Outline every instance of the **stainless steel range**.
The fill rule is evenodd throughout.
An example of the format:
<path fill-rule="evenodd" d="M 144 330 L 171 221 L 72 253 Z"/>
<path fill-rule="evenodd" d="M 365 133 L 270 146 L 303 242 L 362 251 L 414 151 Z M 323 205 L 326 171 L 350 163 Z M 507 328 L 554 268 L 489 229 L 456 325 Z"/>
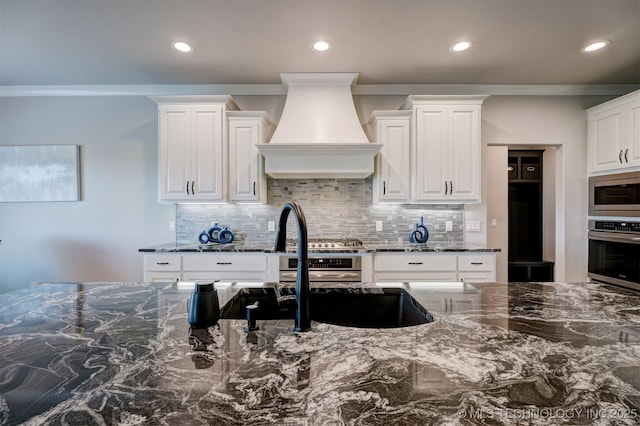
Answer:
<path fill-rule="evenodd" d="M 308 254 L 309 278 L 310 282 L 362 282 L 362 260 L 360 254 L 367 250 L 362 241 L 355 239 L 309 239 L 308 244 Z M 284 282 L 295 282 L 297 274 L 298 259 L 294 252 L 296 248 L 296 240 L 287 240 L 287 253 L 279 257 L 279 281 Z"/>

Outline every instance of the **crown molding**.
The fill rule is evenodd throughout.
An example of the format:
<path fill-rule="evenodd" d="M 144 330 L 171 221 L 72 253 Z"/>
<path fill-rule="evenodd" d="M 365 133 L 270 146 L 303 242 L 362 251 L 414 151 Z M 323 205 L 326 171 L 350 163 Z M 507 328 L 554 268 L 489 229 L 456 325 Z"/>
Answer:
<path fill-rule="evenodd" d="M 287 94 L 287 86 L 280 84 L 239 84 L 221 85 L 199 84 L 169 85 L 44 85 L 22 86 L 0 86 L 0 97 L 35 97 L 58 96 L 159 96 L 204 95 L 263 96 L 283 96 Z M 352 89 L 352 94 L 358 96 L 397 96 L 420 95 L 479 95 L 530 96 L 620 96 L 640 89 L 640 85 L 517 85 L 510 84 L 498 85 L 471 84 L 355 84 Z"/>

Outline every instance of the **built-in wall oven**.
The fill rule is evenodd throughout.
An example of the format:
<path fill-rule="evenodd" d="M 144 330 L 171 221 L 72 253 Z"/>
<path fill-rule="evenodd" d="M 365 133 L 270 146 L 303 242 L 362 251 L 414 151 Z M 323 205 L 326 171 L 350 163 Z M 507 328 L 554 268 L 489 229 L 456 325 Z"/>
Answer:
<path fill-rule="evenodd" d="M 362 259 L 361 252 L 366 249 L 360 240 L 352 239 L 311 239 L 308 245 L 309 252 L 308 256 L 309 278 L 310 282 L 362 282 Z M 280 256 L 279 263 L 279 282 L 295 282 L 297 275 L 298 259 L 296 254 L 291 252 Z M 295 241 L 288 241 L 288 251 L 295 250 Z"/>
<path fill-rule="evenodd" d="M 640 171 L 620 173 L 589 177 L 589 216 L 596 216 L 640 217 Z"/>
<path fill-rule="evenodd" d="M 588 275 L 592 280 L 614 284 L 637 290 L 640 290 L 640 222 L 625 221 L 589 220 L 589 226 Z"/>

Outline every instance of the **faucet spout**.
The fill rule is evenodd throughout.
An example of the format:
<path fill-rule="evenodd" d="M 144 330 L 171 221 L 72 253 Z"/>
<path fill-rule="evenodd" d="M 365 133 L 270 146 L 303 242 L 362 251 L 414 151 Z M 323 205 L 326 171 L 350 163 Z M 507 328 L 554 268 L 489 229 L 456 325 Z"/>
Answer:
<path fill-rule="evenodd" d="M 296 287 L 296 297 L 297 305 L 294 330 L 299 332 L 310 331 L 310 292 L 308 262 L 307 233 L 306 219 L 299 204 L 294 201 L 284 204 L 280 214 L 275 243 L 275 252 L 286 252 L 286 226 L 289 213 L 293 212 L 295 218 L 297 223 L 298 237 L 298 257 Z"/>

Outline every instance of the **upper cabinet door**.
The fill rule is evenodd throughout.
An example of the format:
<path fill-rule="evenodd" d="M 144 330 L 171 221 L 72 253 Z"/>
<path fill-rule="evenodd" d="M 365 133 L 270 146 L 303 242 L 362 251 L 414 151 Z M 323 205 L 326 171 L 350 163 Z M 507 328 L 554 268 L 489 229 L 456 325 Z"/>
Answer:
<path fill-rule="evenodd" d="M 449 150 L 449 121 L 448 110 L 446 106 L 429 105 L 416 108 L 416 139 L 415 178 L 414 200 L 418 202 L 430 202 L 440 200 L 448 196 L 449 186 L 448 170 L 450 165 Z"/>
<path fill-rule="evenodd" d="M 480 198 L 480 105 L 426 105 L 416 107 L 416 151 L 415 172 L 416 176 L 414 200 L 418 202 L 442 202 L 447 203 L 456 202 L 477 202 Z"/>
<path fill-rule="evenodd" d="M 640 168 L 640 91 L 637 91 L 589 109 L 588 114 L 588 166 L 589 174 L 596 174 L 604 172 L 631 171 Z"/>
<path fill-rule="evenodd" d="M 187 104 L 161 104 L 159 108 L 159 179 L 160 183 L 159 194 L 160 201 L 178 202 L 185 201 L 219 202 L 224 200 L 226 195 L 223 177 L 225 173 L 225 150 L 223 142 L 223 121 L 224 107 L 220 105 L 202 104 L 191 105 Z"/>
<path fill-rule="evenodd" d="M 159 189 L 159 199 L 169 201 L 182 199 L 186 196 L 191 177 L 191 145 L 186 142 L 190 140 L 190 123 L 191 119 L 189 107 L 181 105 L 166 105 L 159 108 Z"/>
<path fill-rule="evenodd" d="M 226 197 L 223 177 L 226 175 L 225 148 L 223 141 L 223 106 L 198 105 L 191 107 L 191 150 L 192 172 L 191 176 L 194 183 L 192 198 L 196 200 L 207 201 L 224 201 Z"/>
<path fill-rule="evenodd" d="M 480 144 L 480 106 L 455 106 L 449 109 L 449 145 L 448 176 L 450 181 L 449 192 L 449 197 L 456 200 L 465 201 L 479 201 L 480 197 Z"/>
<path fill-rule="evenodd" d="M 410 164 L 411 152 L 411 111 L 374 111 L 369 124 L 374 130 L 376 142 L 384 144 L 376 158 L 376 172 L 373 179 L 373 201 L 377 203 L 406 203 L 410 202 L 411 174 Z"/>
<path fill-rule="evenodd" d="M 229 169 L 230 193 L 231 201 L 241 203 L 267 203 L 267 182 L 264 170 L 264 159 L 255 145 L 266 142 L 273 126 L 264 112 L 238 112 L 228 112 L 229 129 L 230 171 Z"/>

